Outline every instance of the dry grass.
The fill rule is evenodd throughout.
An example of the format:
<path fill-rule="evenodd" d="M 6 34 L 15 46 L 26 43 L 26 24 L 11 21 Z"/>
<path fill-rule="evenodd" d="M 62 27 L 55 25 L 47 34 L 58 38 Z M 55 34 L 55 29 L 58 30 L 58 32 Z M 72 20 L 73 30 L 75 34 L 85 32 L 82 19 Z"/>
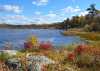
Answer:
<path fill-rule="evenodd" d="M 82 32 L 78 31 L 64 31 L 63 34 L 65 36 L 69 36 L 73 35 L 78 36 L 87 40 L 98 41 L 100 41 L 100 32 L 84 32 L 80 31 Z"/>

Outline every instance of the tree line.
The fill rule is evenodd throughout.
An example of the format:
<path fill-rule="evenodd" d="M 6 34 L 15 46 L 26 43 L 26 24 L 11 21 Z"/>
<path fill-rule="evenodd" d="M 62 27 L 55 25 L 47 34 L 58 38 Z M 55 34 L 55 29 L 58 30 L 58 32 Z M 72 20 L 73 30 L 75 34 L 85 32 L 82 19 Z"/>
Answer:
<path fill-rule="evenodd" d="M 87 12 L 88 10 L 88 14 L 84 16 L 74 16 L 70 19 L 68 18 L 62 22 L 63 27 L 64 29 L 77 28 L 82 28 L 86 31 L 100 31 L 100 10 L 99 10 L 95 8 L 95 4 L 91 4 L 89 8 L 86 9 Z"/>

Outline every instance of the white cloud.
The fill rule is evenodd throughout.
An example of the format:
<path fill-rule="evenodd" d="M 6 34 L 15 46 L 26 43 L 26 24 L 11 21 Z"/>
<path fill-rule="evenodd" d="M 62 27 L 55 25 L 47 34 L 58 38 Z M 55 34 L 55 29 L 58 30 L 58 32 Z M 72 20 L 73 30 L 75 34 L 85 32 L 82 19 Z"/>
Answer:
<path fill-rule="evenodd" d="M 48 24 L 55 22 L 62 21 L 60 20 L 65 19 L 59 15 L 61 14 L 58 15 L 52 11 L 52 12 L 47 13 L 49 14 L 43 14 L 37 15 L 37 14 L 33 16 L 33 21 L 39 24 L 45 23 Z"/>
<path fill-rule="evenodd" d="M 66 18 L 70 16 L 77 15 L 81 12 L 81 10 L 78 6 L 74 7 L 68 6 L 68 7 L 56 10 L 52 11 L 50 11 L 46 14 L 42 14 L 41 12 L 35 12 L 35 15 L 33 17 L 33 21 L 35 21 L 35 22 L 40 24 L 43 23 L 48 23 L 59 22 L 65 20 Z"/>
<path fill-rule="evenodd" d="M 53 13 L 50 13 L 45 16 L 52 18 L 53 18 L 57 16 L 57 15 Z"/>
<path fill-rule="evenodd" d="M 20 6 L 14 5 L 3 5 L 1 6 L 0 7 L 0 11 L 9 12 L 17 13 L 17 14 L 22 12 L 22 8 L 21 10 Z"/>
<path fill-rule="evenodd" d="M 62 9 L 63 12 L 68 13 L 75 13 L 81 11 L 81 9 L 77 6 L 74 8 L 70 6 L 67 7 Z"/>
<path fill-rule="evenodd" d="M 30 24 L 31 20 L 32 22 L 31 18 L 27 17 L 23 15 L 8 15 L 0 17 L 0 22 L 5 23 L 13 24 L 11 23 L 16 24 L 26 24 L 24 23 Z"/>
<path fill-rule="evenodd" d="M 44 5 L 47 5 L 48 4 L 48 0 L 36 0 L 31 3 L 38 6 Z"/>
<path fill-rule="evenodd" d="M 88 11 L 81 11 L 79 15 L 80 17 L 80 15 L 84 16 L 88 14 Z"/>
<path fill-rule="evenodd" d="M 19 22 L 24 23 L 28 23 L 32 22 L 40 24 L 47 23 L 47 24 L 55 22 L 60 22 L 61 20 L 61 22 L 67 18 L 67 17 L 71 17 L 77 15 L 85 15 L 89 12 L 85 11 L 83 11 L 83 10 L 79 8 L 81 7 L 76 6 L 75 7 L 69 6 L 64 8 L 56 10 L 52 11 L 54 10 L 47 12 L 49 13 L 45 14 L 39 11 L 34 12 L 33 16 L 31 17 L 27 17 L 23 15 L 12 15 L 14 16 L 9 15 L 4 17 L 6 21 L 7 20 L 11 22 L 15 21 L 19 23 Z M 6 11 L 12 11 L 12 10 L 9 6 L 7 10 L 6 8 Z"/>

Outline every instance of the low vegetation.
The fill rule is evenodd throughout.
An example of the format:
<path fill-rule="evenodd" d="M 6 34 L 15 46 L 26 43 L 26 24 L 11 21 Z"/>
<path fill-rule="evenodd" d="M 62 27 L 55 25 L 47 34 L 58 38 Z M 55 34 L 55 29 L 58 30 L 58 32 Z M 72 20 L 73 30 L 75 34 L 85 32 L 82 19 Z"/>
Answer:
<path fill-rule="evenodd" d="M 37 38 L 33 36 L 34 37 L 29 38 L 25 43 L 23 46 L 24 46 L 24 49 L 22 50 L 17 52 L 15 56 L 12 57 L 14 58 L 20 59 L 20 61 L 22 65 L 22 67 L 24 71 L 28 69 L 28 65 L 29 65 L 27 61 L 27 57 L 26 59 L 27 54 L 31 54 L 32 56 L 36 55 L 45 56 L 53 60 L 54 61 L 56 62 L 53 64 L 49 64 L 43 67 L 45 70 L 46 71 L 98 71 L 100 70 L 99 66 L 100 68 L 100 49 L 99 47 L 88 44 L 75 44 L 62 47 L 60 48 L 62 49 L 55 49 L 51 43 L 49 42 L 42 43 L 38 43 L 38 39 Z M 0 61 L 4 62 L 9 59 L 11 58 L 13 58 L 7 54 L 0 54 Z"/>

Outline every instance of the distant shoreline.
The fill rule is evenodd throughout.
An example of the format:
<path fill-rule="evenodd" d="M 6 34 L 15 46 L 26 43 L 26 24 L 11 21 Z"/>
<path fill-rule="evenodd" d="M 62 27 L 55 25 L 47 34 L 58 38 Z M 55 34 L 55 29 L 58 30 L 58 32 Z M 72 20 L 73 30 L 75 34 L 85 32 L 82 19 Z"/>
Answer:
<path fill-rule="evenodd" d="M 62 29 L 64 28 L 60 25 L 62 24 L 43 24 L 39 25 L 35 24 L 25 25 L 18 25 L 6 24 L 0 24 L 0 29 L 4 28 L 7 29 L 5 28 L 10 29 Z"/>

